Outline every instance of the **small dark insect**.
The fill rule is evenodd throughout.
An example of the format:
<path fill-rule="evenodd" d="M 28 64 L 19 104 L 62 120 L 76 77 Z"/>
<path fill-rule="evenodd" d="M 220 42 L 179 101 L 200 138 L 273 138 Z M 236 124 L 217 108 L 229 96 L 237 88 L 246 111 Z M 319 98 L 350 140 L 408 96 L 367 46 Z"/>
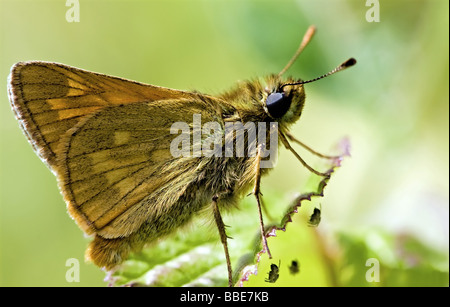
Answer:
<path fill-rule="evenodd" d="M 300 266 L 298 261 L 296 260 L 292 260 L 291 265 L 289 267 L 290 273 L 293 275 L 298 274 L 300 270 Z"/>
<path fill-rule="evenodd" d="M 264 280 L 270 283 L 274 283 L 278 280 L 279 276 L 279 272 L 280 260 L 278 266 L 275 264 L 271 264 L 271 270 L 268 274 L 268 278 Z"/>
<path fill-rule="evenodd" d="M 319 224 L 321 220 L 321 209 L 318 208 L 314 208 L 314 210 L 309 220 L 308 225 L 311 227 L 317 227 Z"/>

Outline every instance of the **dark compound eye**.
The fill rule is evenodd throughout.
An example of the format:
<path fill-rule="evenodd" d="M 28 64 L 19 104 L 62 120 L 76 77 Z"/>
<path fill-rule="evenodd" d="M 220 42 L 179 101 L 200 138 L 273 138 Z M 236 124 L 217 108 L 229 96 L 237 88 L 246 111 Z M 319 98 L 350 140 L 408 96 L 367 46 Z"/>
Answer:
<path fill-rule="evenodd" d="M 289 109 L 291 104 L 291 100 L 288 96 L 287 98 L 284 93 L 276 92 L 269 94 L 266 100 L 266 106 L 270 116 L 274 118 L 281 118 Z"/>

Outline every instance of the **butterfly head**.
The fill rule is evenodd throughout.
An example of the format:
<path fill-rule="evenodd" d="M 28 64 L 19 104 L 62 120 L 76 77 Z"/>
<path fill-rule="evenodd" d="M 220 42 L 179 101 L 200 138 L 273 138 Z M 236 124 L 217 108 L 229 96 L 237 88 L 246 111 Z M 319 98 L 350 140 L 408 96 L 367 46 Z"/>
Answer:
<path fill-rule="evenodd" d="M 292 123 L 299 119 L 305 102 L 305 93 L 303 84 L 294 84 L 297 82 L 301 82 L 301 80 L 294 81 L 293 79 L 283 80 L 278 75 L 272 75 L 265 79 L 266 85 L 263 92 L 261 101 L 263 105 L 264 110 L 268 116 L 275 120 L 287 123 Z"/>
<path fill-rule="evenodd" d="M 282 80 L 281 74 L 269 76 L 265 81 L 266 84 L 265 91 L 262 96 L 263 97 L 262 101 L 264 109 L 268 116 L 276 120 L 286 123 L 292 123 L 298 120 L 301 114 L 304 105 L 305 97 L 304 84 L 313 82 L 319 80 L 356 64 L 356 60 L 354 58 L 350 58 L 333 70 L 319 77 L 306 81 L 300 80 L 295 80 L 291 78 Z"/>

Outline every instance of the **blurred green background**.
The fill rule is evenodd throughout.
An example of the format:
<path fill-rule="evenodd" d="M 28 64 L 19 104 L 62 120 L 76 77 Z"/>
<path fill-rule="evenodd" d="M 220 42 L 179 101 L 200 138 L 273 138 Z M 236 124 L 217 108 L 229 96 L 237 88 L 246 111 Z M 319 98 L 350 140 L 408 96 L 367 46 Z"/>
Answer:
<path fill-rule="evenodd" d="M 317 230 L 303 226 L 308 214 L 297 216 L 284 234 L 270 240 L 276 264 L 281 259 L 279 286 L 328 286 L 333 285 L 376 286 L 448 285 L 449 208 L 449 3 L 444 0 L 380 0 L 380 22 L 367 22 L 365 13 L 370 9 L 363 0 L 267 1 L 248 0 L 220 1 L 108 1 L 80 0 L 80 22 L 67 23 L 65 1 L 18 1 L 0 0 L 0 72 L 3 93 L 0 97 L 0 286 L 103 286 L 104 273 L 83 260 L 88 240 L 69 217 L 53 175 L 33 152 L 10 110 L 6 87 L 10 67 L 18 61 L 39 60 L 58 62 L 85 69 L 157 85 L 214 94 L 227 90 L 235 81 L 279 72 L 294 53 L 307 27 L 313 23 L 318 29 L 317 35 L 287 74 L 309 80 L 330 70 L 351 56 L 359 61 L 355 67 L 324 80 L 306 86 L 307 100 L 303 115 L 292 131 L 297 137 L 319 151 L 326 152 L 343 136 L 349 137 L 352 147 L 351 155 L 332 178 L 320 203 L 322 207 L 322 222 Z M 263 182 L 262 192 L 288 196 L 302 191 L 308 176 L 292 155 L 281 149 L 278 166 Z M 80 283 L 66 282 L 66 260 L 70 258 L 80 259 Z M 380 264 L 380 283 L 370 283 L 365 278 L 368 258 L 376 258 Z M 250 280 L 249 285 L 262 286 L 270 265 L 268 261 L 261 264 L 260 274 Z M 291 276 L 287 269 L 292 259 L 301 263 L 301 274 Z M 330 274 L 330 262 L 335 266 Z"/>

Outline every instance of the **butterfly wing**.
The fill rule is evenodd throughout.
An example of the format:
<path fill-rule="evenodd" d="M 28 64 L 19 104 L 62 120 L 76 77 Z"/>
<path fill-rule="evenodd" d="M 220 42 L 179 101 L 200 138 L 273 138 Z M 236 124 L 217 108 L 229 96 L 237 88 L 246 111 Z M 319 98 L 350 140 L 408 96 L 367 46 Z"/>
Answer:
<path fill-rule="evenodd" d="M 174 122 L 192 123 L 193 114 L 201 114 L 203 119 L 209 121 L 221 121 L 219 114 L 205 111 L 211 108 L 202 100 L 179 100 L 148 103 L 139 103 L 105 108 L 94 113 L 68 132 L 63 141 L 65 148 L 61 150 L 64 154 L 56 169 L 61 189 L 68 204 L 70 213 L 87 233 L 96 233 L 106 238 L 113 238 L 127 236 L 136 230 L 141 224 L 152 216 L 163 215 L 181 195 L 201 170 L 198 158 L 190 157 L 173 157 L 170 149 L 171 143 L 178 134 L 170 134 L 170 128 Z M 189 111 L 180 112 L 180 108 Z"/>
<path fill-rule="evenodd" d="M 202 122 L 215 121 L 221 123 L 223 101 L 203 95 L 153 86 L 90 72 L 59 64 L 36 62 L 16 64 L 11 71 L 9 89 L 11 103 L 22 128 L 36 151 L 58 177 L 58 183 L 68 205 L 69 213 L 86 233 L 100 235 L 105 238 L 126 237 L 135 231 L 151 216 L 162 216 L 184 191 L 190 181 L 200 170 L 198 157 L 175 158 L 171 155 L 170 145 L 176 134 L 170 134 L 170 127 L 175 122 L 192 123 L 193 114 L 202 114 Z"/>
<path fill-rule="evenodd" d="M 61 64 L 44 62 L 24 62 L 15 64 L 12 68 L 9 78 L 8 90 L 12 107 L 21 126 L 29 141 L 42 160 L 53 170 L 55 165 L 55 161 L 62 136 L 70 129 L 77 125 L 83 118 L 99 109 L 109 106 L 170 99 L 192 98 L 192 93 L 144 84 L 123 79 L 87 71 Z"/>

